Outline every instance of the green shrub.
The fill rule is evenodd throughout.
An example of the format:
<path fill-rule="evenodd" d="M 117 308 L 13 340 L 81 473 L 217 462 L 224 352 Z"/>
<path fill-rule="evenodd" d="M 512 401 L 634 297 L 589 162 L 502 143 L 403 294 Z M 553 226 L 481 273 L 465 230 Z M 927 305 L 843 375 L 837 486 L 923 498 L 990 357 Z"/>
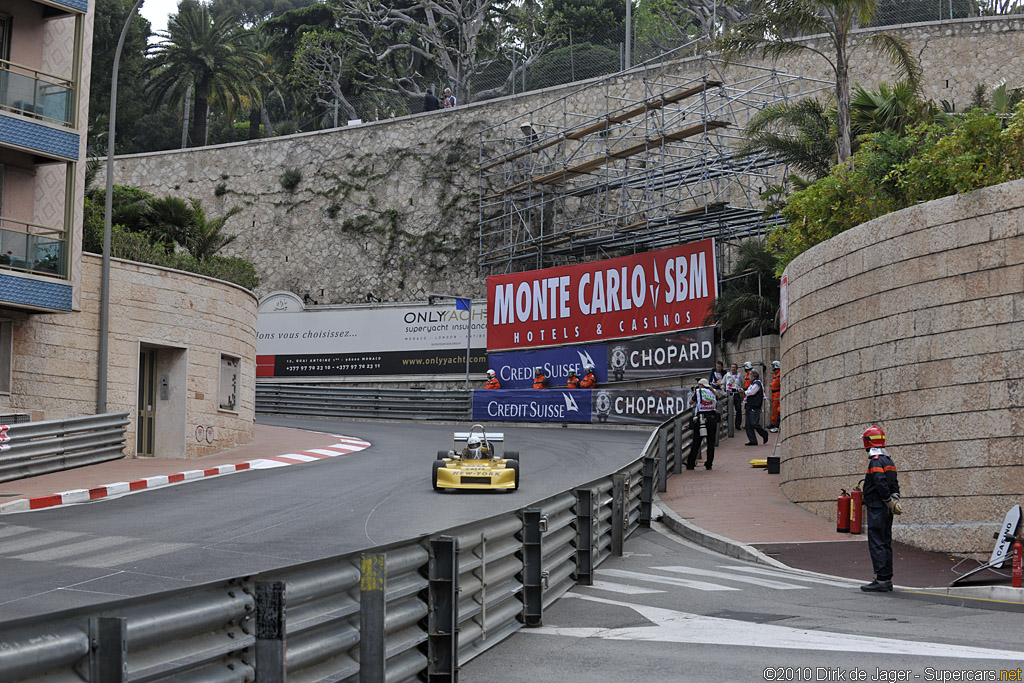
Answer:
<path fill-rule="evenodd" d="M 291 168 L 284 171 L 281 175 L 279 179 L 281 185 L 287 192 L 294 192 L 302 180 L 302 174 L 300 170 L 296 168 Z"/>

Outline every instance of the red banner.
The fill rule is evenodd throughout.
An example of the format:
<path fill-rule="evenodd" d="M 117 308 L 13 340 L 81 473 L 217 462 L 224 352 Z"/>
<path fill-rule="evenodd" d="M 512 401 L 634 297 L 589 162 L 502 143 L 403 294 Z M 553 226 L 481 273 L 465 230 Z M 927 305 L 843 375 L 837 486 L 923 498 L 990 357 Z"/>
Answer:
<path fill-rule="evenodd" d="M 600 261 L 497 276 L 487 277 L 488 302 L 487 351 L 545 347 L 632 337 L 702 327 L 717 295 L 717 285 L 714 240 L 706 240 L 661 250 Z"/>

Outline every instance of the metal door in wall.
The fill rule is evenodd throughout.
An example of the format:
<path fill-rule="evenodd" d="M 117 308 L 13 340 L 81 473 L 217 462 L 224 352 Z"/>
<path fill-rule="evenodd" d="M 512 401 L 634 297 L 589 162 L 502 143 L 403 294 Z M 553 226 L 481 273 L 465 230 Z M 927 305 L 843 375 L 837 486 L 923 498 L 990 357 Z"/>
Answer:
<path fill-rule="evenodd" d="M 137 427 L 136 433 L 137 441 L 137 456 L 154 456 L 155 401 L 156 397 L 156 363 L 157 349 L 140 348 L 139 365 L 138 394 Z"/>

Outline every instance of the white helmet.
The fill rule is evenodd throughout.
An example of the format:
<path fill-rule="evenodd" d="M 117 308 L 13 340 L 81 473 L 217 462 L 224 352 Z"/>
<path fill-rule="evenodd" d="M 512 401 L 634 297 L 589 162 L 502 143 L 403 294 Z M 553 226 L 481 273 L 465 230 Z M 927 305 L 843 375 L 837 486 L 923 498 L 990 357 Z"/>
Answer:
<path fill-rule="evenodd" d="M 780 369 L 780 361 L 776 360 L 772 360 L 772 367 L 776 369 Z"/>
<path fill-rule="evenodd" d="M 467 442 L 468 459 L 480 459 L 482 451 L 482 442 L 480 437 L 476 435 L 470 435 Z"/>
<path fill-rule="evenodd" d="M 543 373 L 543 368 L 540 366 L 536 366 L 535 369 L 535 375 L 538 375 Z"/>
<path fill-rule="evenodd" d="M 590 365 L 585 365 L 584 368 L 585 372 L 589 373 L 594 371 L 594 366 Z"/>
<path fill-rule="evenodd" d="M 493 369 L 488 369 L 486 373 L 488 377 L 494 377 L 496 373 L 495 372 Z"/>
<path fill-rule="evenodd" d="M 744 362 L 743 366 L 745 370 L 751 370 L 753 366 L 751 362 L 747 361 L 748 362 Z"/>

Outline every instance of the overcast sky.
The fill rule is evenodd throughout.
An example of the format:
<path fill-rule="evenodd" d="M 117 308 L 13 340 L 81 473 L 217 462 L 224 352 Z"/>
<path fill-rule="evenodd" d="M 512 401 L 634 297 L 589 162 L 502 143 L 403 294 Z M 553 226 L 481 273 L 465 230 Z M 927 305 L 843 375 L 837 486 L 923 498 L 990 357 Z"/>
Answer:
<path fill-rule="evenodd" d="M 159 31 L 165 31 L 167 27 L 167 18 L 169 14 L 176 13 L 177 9 L 177 0 L 144 0 L 141 10 L 141 14 L 150 22 L 154 32 Z"/>

